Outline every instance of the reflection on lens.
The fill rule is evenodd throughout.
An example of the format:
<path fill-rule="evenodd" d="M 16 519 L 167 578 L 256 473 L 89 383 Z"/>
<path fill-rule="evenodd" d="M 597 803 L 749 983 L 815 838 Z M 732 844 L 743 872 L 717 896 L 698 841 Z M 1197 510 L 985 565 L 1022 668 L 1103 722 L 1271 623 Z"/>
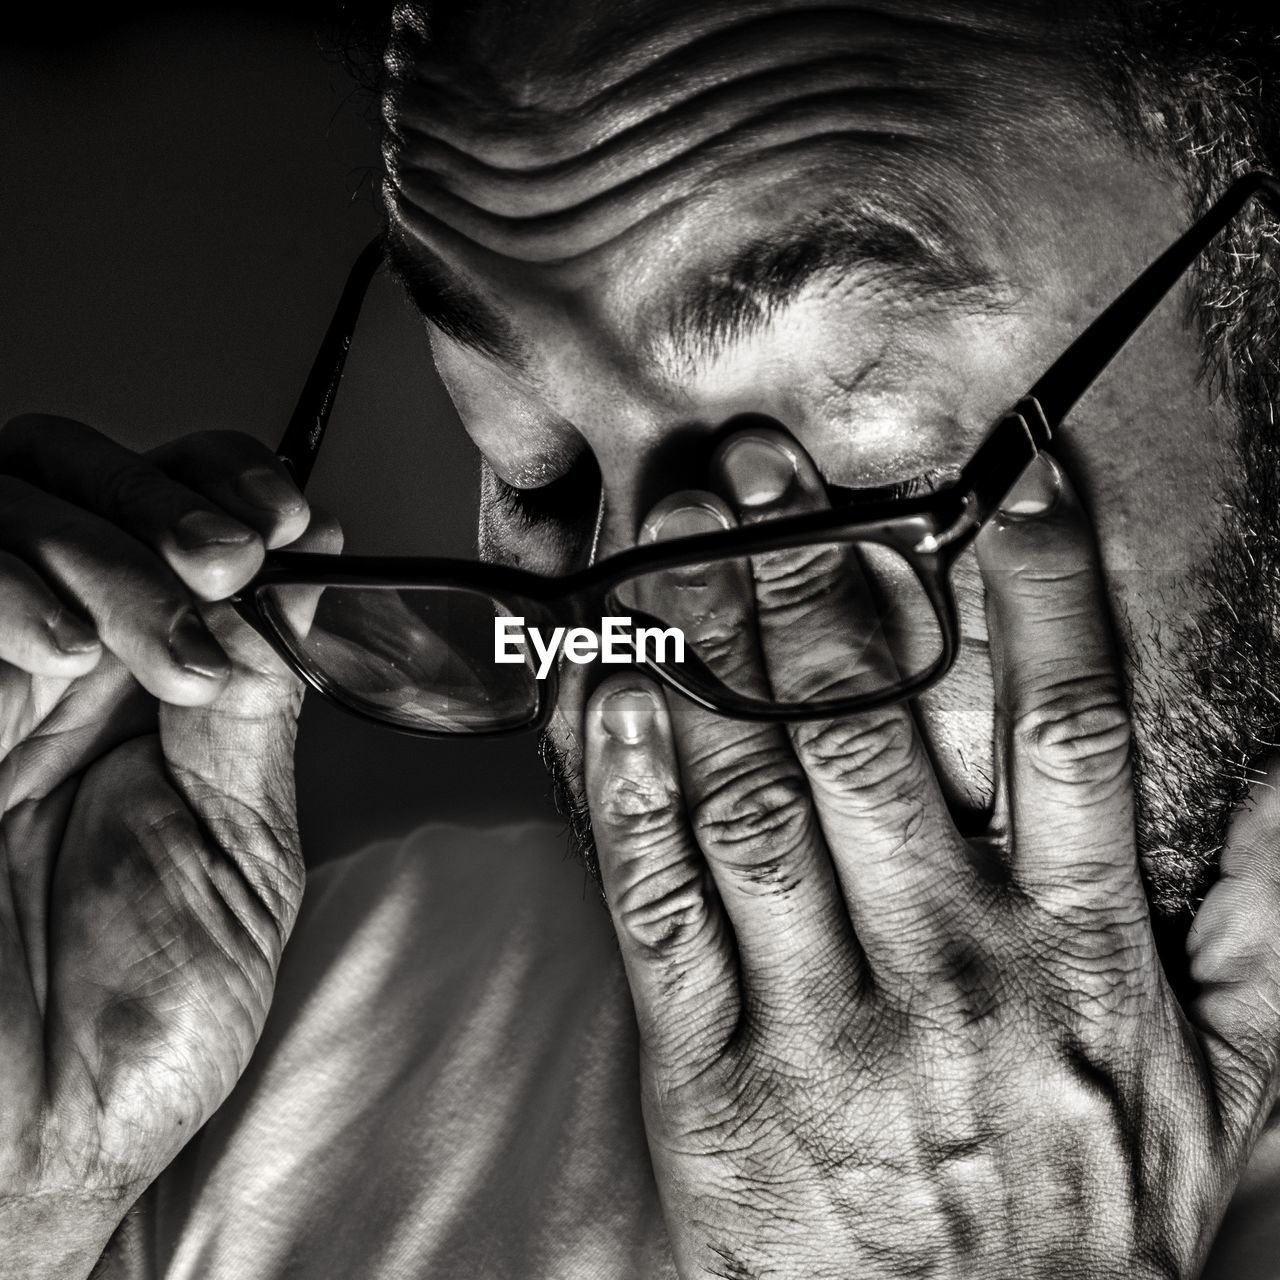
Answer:
<path fill-rule="evenodd" d="M 538 705 L 537 685 L 528 661 L 501 665 L 494 661 L 495 618 L 511 616 L 506 606 L 482 593 L 465 589 L 285 586 L 266 588 L 258 600 L 302 665 L 321 678 L 337 698 L 356 709 L 398 726 L 447 732 L 463 732 L 521 726 L 532 720 Z"/>
<path fill-rule="evenodd" d="M 931 671 L 944 653 L 944 631 L 935 609 L 911 563 L 892 547 L 872 542 L 815 544 L 750 558 L 734 558 L 652 572 L 623 582 L 615 591 L 617 607 L 662 624 L 682 627 L 687 659 L 682 669 L 668 662 L 667 668 L 693 685 L 707 688 L 717 684 L 757 704 L 798 703 L 808 706 L 879 694 L 910 684 Z M 760 626 L 760 602 L 768 601 L 770 625 Z M 749 655 L 763 648 L 765 672 Z"/>

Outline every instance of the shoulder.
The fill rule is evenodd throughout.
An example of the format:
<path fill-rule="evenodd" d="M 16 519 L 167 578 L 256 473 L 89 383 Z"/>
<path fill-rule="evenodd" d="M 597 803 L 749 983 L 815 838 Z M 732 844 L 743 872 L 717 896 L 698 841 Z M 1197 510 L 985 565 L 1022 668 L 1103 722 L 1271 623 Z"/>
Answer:
<path fill-rule="evenodd" d="M 408 931 L 433 951 L 443 939 L 463 940 L 508 935 L 516 922 L 537 915 L 543 931 L 562 929 L 595 932 L 607 924 L 599 888 L 580 863 L 571 857 L 562 827 L 554 823 L 530 822 L 495 826 L 428 824 L 399 839 L 375 842 L 310 872 L 301 914 L 289 949 L 342 933 L 347 950 L 362 941 L 364 933 L 373 929 L 381 939 L 400 938 Z"/>

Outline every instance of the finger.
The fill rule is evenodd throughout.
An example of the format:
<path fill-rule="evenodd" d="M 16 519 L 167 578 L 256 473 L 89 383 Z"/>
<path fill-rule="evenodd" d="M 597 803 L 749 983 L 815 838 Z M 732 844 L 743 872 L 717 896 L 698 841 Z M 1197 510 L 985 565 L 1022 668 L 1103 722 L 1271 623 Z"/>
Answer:
<path fill-rule="evenodd" d="M 288 543 L 288 550 L 322 554 L 339 554 L 343 548 L 344 536 L 340 523 L 330 512 L 317 506 L 308 507 L 307 526 Z M 309 633 L 315 613 L 326 588 L 300 585 L 281 589 L 274 594 L 285 624 L 296 636 L 305 639 Z"/>
<path fill-rule="evenodd" d="M 646 1054 L 666 1069 L 694 1074 L 722 1053 L 739 1020 L 741 1008 L 732 938 L 719 899 L 686 821 L 676 769 L 670 725 L 662 699 L 649 682 L 631 673 L 605 681 L 592 697 L 586 711 L 585 779 L 604 886 L 628 976 Z"/>
<path fill-rule="evenodd" d="M 237 668 L 280 677 L 292 685 L 294 677 L 269 642 L 244 620 L 237 610 L 222 601 L 201 605 L 201 612 L 212 633 Z M 305 642 L 311 629 L 315 613 L 324 595 L 326 587 L 300 584 L 273 588 L 271 612 L 280 628 L 290 636 Z M 289 545 L 289 550 L 321 554 L 339 554 L 343 545 L 343 534 L 339 521 L 322 507 L 309 507 L 308 526 Z M 228 690 L 221 697 L 225 701 Z"/>
<path fill-rule="evenodd" d="M 770 680 L 777 700 L 813 704 L 880 690 L 918 674 L 937 656 L 935 613 L 907 564 L 885 546 L 828 539 L 751 557 L 760 631 Z M 713 478 L 734 500 L 745 525 L 828 508 L 822 477 L 797 443 L 780 430 L 761 425 L 738 432 L 721 444 L 713 460 Z M 909 641 L 919 639 L 918 654 Z"/>
<path fill-rule="evenodd" d="M 1248 1147 L 1274 1101 L 1280 1045 L 1280 916 L 1280 756 L 1269 761 L 1266 773 L 1252 784 L 1246 803 L 1233 816 L 1220 862 L 1219 876 L 1198 910 L 1186 941 L 1194 994 L 1187 1011 L 1192 1023 L 1198 1028 L 1214 1082 L 1221 1116 L 1234 1140 Z"/>
<path fill-rule="evenodd" d="M 199 494 L 258 533 L 268 549 L 277 549 L 293 542 L 309 528 L 310 515 L 307 501 L 277 456 L 261 442 L 240 432 L 211 431 L 194 434 L 161 446 L 149 452 L 148 459 L 165 474 Z"/>
<path fill-rule="evenodd" d="M 30 568 L 11 554 L 0 552 L 0 600 L 4 603 L 0 617 L 0 662 L 6 662 L 30 674 L 72 678 L 85 674 L 96 665 L 102 654 L 102 646 L 92 626 L 67 609 Z"/>
<path fill-rule="evenodd" d="M 292 924 L 305 872 L 299 846 L 292 776 L 297 718 L 304 688 L 264 638 L 240 617 L 228 601 L 201 605 L 208 624 L 232 662 L 232 673 L 213 700 L 198 706 L 160 705 L 159 728 L 167 772 L 200 824 L 230 856 L 206 864 L 206 870 L 223 901 L 244 927 L 254 933 L 264 954 L 275 960 Z M 341 549 L 341 530 L 332 518 L 317 510 L 293 546 L 300 550 L 331 554 Z"/>
<path fill-rule="evenodd" d="M 1014 491 L 1012 512 L 989 525 L 977 542 L 995 648 L 996 701 L 1007 729 L 1005 743 L 1008 801 L 1012 832 L 1011 871 L 1023 886 L 1081 901 L 1107 902 L 1112 909 L 1145 920 L 1146 912 L 1134 842 L 1129 725 L 1092 536 L 1081 507 L 1061 469 L 1043 454 Z"/>
<path fill-rule="evenodd" d="M 280 641 L 301 667 L 354 695 L 363 705 L 395 714 L 403 723 L 457 730 L 468 712 L 484 703 L 485 681 L 445 638 L 448 620 L 440 610 L 438 593 L 354 588 L 305 583 L 282 583 L 257 590 L 255 603 L 271 624 L 268 632 L 274 644 Z M 309 530 L 289 546 L 294 550 L 333 554 L 341 549 L 342 537 L 338 524 L 313 507 Z"/>
<path fill-rule="evenodd" d="M 55 594 L 76 606 L 91 622 L 102 643 L 115 654 L 146 689 L 161 700 L 184 706 L 211 701 L 229 674 L 229 662 L 200 619 L 185 585 L 147 548 L 120 529 L 69 503 L 8 477 L 0 476 L 0 548 L 27 563 Z"/>
<path fill-rule="evenodd" d="M 354 697 L 354 705 L 392 715 L 401 724 L 457 731 L 466 727 L 468 717 L 491 700 L 484 693 L 489 683 L 446 637 L 448 619 L 440 607 L 439 592 L 358 588 L 306 583 L 278 583 L 257 589 L 254 603 L 269 623 L 265 634 L 311 676 Z M 290 544 L 290 549 L 332 554 L 341 549 L 341 529 L 314 507 L 308 532 Z M 261 620 L 240 601 L 238 608 L 258 627 Z"/>
<path fill-rule="evenodd" d="M 793 1011 L 810 1006 L 820 995 L 819 988 L 834 982 L 846 996 L 857 987 L 857 946 L 804 778 L 784 730 L 776 724 L 736 721 L 676 695 L 667 701 L 693 834 L 709 865 L 736 936 L 745 986 L 761 1006 Z M 756 638 L 751 572 L 745 560 L 728 560 L 654 573 L 645 579 L 642 603 L 647 613 L 683 631 L 687 652 L 695 655 L 729 687 L 746 696 L 767 699 L 770 692 Z M 640 532 L 643 543 L 724 530 L 735 523 L 729 508 L 713 494 L 691 491 L 669 496 L 651 511 Z"/>
<path fill-rule="evenodd" d="M 199 599 L 223 599 L 247 583 L 261 566 L 265 548 L 256 530 L 229 515 L 186 486 L 175 482 L 152 462 L 85 425 L 70 420 L 30 414 L 7 423 L 0 433 L 0 470 L 98 516 L 154 550 Z"/>
<path fill-rule="evenodd" d="M 941 904 L 959 909 L 973 893 L 977 884 L 907 706 L 896 703 L 879 709 L 790 725 L 790 735 L 849 905 L 857 937 L 875 965 L 922 946 L 928 951 L 942 922 Z M 770 681 L 779 700 L 807 701 L 851 694 L 891 682 L 896 675 L 869 586 L 856 558 L 834 543 L 770 552 L 753 558 L 758 627 Z M 717 480 L 735 499 L 743 522 L 753 523 L 823 508 L 827 503 L 820 475 L 796 443 L 778 431 L 755 427 L 725 440 L 712 463 Z"/>

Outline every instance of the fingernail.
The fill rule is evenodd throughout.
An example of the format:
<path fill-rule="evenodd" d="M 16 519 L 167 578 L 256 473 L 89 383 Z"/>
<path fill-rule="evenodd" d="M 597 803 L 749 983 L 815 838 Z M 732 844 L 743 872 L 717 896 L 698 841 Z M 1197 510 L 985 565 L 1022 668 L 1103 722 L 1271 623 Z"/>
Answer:
<path fill-rule="evenodd" d="M 304 504 L 305 500 L 292 482 L 270 468 L 263 466 L 248 469 L 239 476 L 236 483 L 237 492 L 248 502 L 270 512 L 284 514 L 299 510 Z"/>
<path fill-rule="evenodd" d="M 51 640 L 60 651 L 67 654 L 80 654 L 92 651 L 99 647 L 98 637 L 88 626 L 62 609 L 48 622 L 47 627 Z"/>
<path fill-rule="evenodd" d="M 602 711 L 603 727 L 610 736 L 628 745 L 635 745 L 645 737 L 652 726 L 656 710 L 656 704 L 652 694 L 642 689 L 627 689 L 612 693 L 606 698 Z"/>
<path fill-rule="evenodd" d="M 179 615 L 171 627 L 168 638 L 168 651 L 175 662 L 189 672 L 211 679 L 221 679 L 230 672 L 229 660 L 213 639 L 198 616 L 190 611 Z"/>
<path fill-rule="evenodd" d="M 677 493 L 663 499 L 650 512 L 645 522 L 641 537 L 641 542 L 653 542 L 722 531 L 732 527 L 732 516 L 707 499 L 700 497 L 694 498 L 687 494 Z"/>
<path fill-rule="evenodd" d="M 183 515 L 174 526 L 174 538 L 183 550 L 194 551 L 213 546 L 236 546 L 245 544 L 253 538 L 253 532 L 233 519 L 203 510 L 193 510 Z"/>
<path fill-rule="evenodd" d="M 744 436 L 730 442 L 720 455 L 720 464 L 725 481 L 736 501 L 745 507 L 760 507 L 776 502 L 790 490 L 797 476 L 794 457 L 780 444 L 760 436 Z"/>
<path fill-rule="evenodd" d="M 1032 520 L 1043 516 L 1053 509 L 1061 492 L 1062 482 L 1061 472 L 1052 458 L 1041 452 L 1024 472 L 1006 498 L 999 512 L 999 518 L 1009 521 Z"/>

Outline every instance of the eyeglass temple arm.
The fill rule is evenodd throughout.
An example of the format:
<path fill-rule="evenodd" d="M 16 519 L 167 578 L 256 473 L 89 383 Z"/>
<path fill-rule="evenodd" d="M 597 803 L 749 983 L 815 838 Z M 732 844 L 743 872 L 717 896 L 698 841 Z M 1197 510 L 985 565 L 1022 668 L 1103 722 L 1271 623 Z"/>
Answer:
<path fill-rule="evenodd" d="M 965 527 L 976 527 L 996 510 L 1032 458 L 1048 444 L 1070 410 L 1219 232 L 1227 226 L 1254 196 L 1266 193 L 1274 210 L 1280 208 L 1280 180 L 1259 170 L 1237 179 L 1194 225 L 1152 263 L 1073 342 L 990 433 L 963 470 L 956 487 L 975 496 L 961 520 Z M 1028 438 L 1033 448 L 1028 455 Z"/>
<path fill-rule="evenodd" d="M 353 334 L 367 289 L 384 256 L 384 239 L 380 235 L 365 246 L 352 266 L 335 311 L 297 402 L 294 412 L 275 452 L 300 488 L 305 488 L 327 427 Z"/>

